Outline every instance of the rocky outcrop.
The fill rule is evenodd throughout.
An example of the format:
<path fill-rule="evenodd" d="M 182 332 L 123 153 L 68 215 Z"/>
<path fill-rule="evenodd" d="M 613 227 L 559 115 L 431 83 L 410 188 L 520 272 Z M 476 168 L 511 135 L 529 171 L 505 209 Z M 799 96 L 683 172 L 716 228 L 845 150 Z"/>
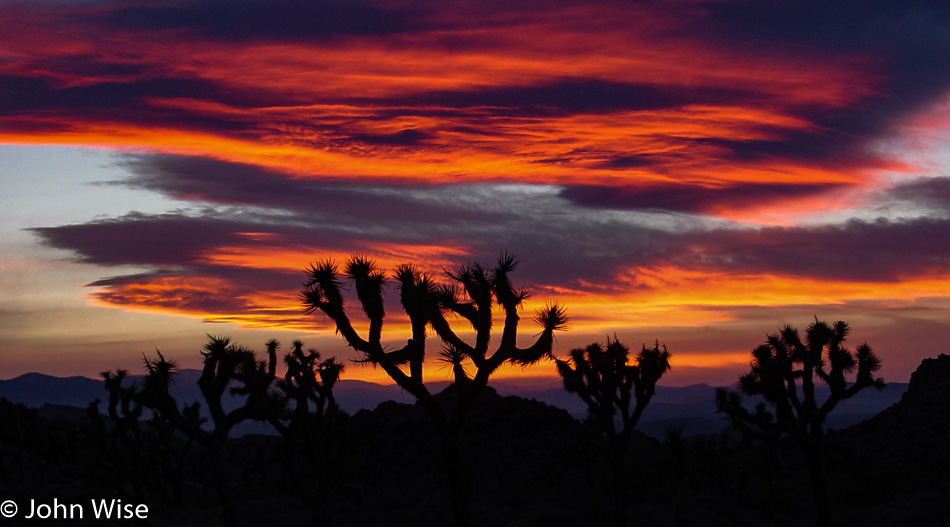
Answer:
<path fill-rule="evenodd" d="M 915 401 L 940 400 L 945 401 L 950 400 L 950 355 L 942 354 L 936 358 L 924 359 L 916 371 L 912 374 L 908 388 L 902 400 Z"/>
<path fill-rule="evenodd" d="M 937 469 L 938 465 L 943 469 L 950 468 L 950 444 L 947 440 L 950 435 L 950 355 L 942 354 L 936 358 L 925 359 L 912 375 L 908 389 L 899 402 L 886 409 L 876 416 L 846 431 L 844 435 L 852 437 L 869 454 L 915 470 L 926 467 Z"/>

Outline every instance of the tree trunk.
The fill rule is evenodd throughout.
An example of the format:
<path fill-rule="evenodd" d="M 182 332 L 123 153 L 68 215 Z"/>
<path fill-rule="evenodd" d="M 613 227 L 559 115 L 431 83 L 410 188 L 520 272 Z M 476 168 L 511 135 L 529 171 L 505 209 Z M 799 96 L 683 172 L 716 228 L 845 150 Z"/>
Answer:
<path fill-rule="evenodd" d="M 613 456 L 613 463 L 611 463 L 612 487 L 614 514 L 614 522 L 617 527 L 626 527 L 627 518 L 626 493 L 626 453 L 625 442 L 618 436 L 609 437 L 611 444 L 611 448 Z"/>
<path fill-rule="evenodd" d="M 816 514 L 816 524 L 820 527 L 831 527 L 833 523 L 832 512 L 823 469 L 822 458 L 822 434 L 820 432 L 811 434 L 807 441 L 806 450 L 807 466 L 814 499 Z"/>
<path fill-rule="evenodd" d="M 470 482 L 464 469 L 464 462 L 458 439 L 458 432 L 447 427 L 441 431 L 443 458 L 443 463 L 448 481 L 454 527 L 470 527 L 471 521 L 469 487 Z"/>
<path fill-rule="evenodd" d="M 227 473 L 226 460 L 223 451 L 223 447 L 219 445 L 211 449 L 210 456 L 213 475 L 213 484 L 218 495 L 223 515 L 224 524 L 230 527 L 238 527 L 244 525 L 237 512 L 237 505 L 230 479 Z"/>
<path fill-rule="evenodd" d="M 326 526 L 334 524 L 329 502 L 324 504 L 325 490 L 320 483 L 322 479 L 328 477 L 325 472 L 321 473 L 316 470 L 316 463 L 311 459 L 313 455 L 309 452 L 301 458 L 297 456 L 289 440 L 285 440 L 281 459 L 292 485 L 301 501 L 307 509 L 313 526 Z M 313 477 L 313 486 L 309 484 L 310 480 L 306 479 L 300 472 L 299 467 L 301 463 L 306 463 L 308 468 L 307 473 Z"/>

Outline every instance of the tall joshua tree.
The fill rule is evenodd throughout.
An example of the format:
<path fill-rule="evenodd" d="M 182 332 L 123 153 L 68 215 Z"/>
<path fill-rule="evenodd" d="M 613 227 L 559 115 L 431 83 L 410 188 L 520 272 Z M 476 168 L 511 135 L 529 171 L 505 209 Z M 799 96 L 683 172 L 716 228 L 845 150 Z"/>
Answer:
<path fill-rule="evenodd" d="M 843 345 L 851 328 L 842 320 L 830 325 L 816 318 L 807 328 L 804 342 L 797 329 L 787 326 L 777 334 L 769 335 L 765 343 L 755 348 L 752 353 L 751 370 L 740 377 L 738 386 L 743 395 L 762 396 L 775 413 L 770 412 L 764 403 L 759 404 L 754 414 L 743 407 L 741 393 L 717 388 L 716 399 L 718 411 L 726 414 L 739 426 L 750 425 L 774 436 L 787 435 L 800 445 L 805 455 L 814 496 L 818 525 L 832 524 L 831 507 L 826 488 L 822 455 L 822 445 L 826 418 L 839 402 L 852 397 L 866 387 L 884 388 L 884 379 L 872 377 L 880 367 L 880 361 L 867 344 L 862 344 L 853 352 Z M 829 390 L 828 398 L 821 402 L 816 395 L 816 380 L 824 382 Z M 856 371 L 855 380 L 849 384 L 845 375 Z"/>
<path fill-rule="evenodd" d="M 510 277 L 518 262 L 514 256 L 503 253 L 491 270 L 476 262 L 445 272 L 449 284 L 440 284 L 411 264 L 400 265 L 389 276 L 365 256 L 352 256 L 341 268 L 329 260 L 311 266 L 308 271 L 310 277 L 300 295 L 309 312 L 321 311 L 331 319 L 347 344 L 361 354 L 361 361 L 379 366 L 403 389 L 415 396 L 432 420 L 440 434 L 450 490 L 455 525 L 469 525 L 468 480 L 464 473 L 459 434 L 474 401 L 498 367 L 505 363 L 529 365 L 551 355 L 554 332 L 565 327 L 567 320 L 562 306 L 553 303 L 536 312 L 534 320 L 542 329 L 534 343 L 524 348 L 517 346 L 519 310 L 528 293 L 513 287 Z M 424 384 L 423 365 L 426 360 L 427 328 L 433 329 L 443 343 L 441 358 L 453 364 L 457 402 L 454 408 L 444 408 Z M 389 281 L 395 282 L 399 290 L 400 302 L 410 321 L 410 334 L 404 347 L 387 351 L 382 341 L 385 312 L 382 291 Z M 365 337 L 356 332 L 346 311 L 342 288 L 344 278 L 353 283 L 363 312 L 370 322 Z M 468 323 L 474 331 L 474 342 L 467 342 L 456 333 L 447 319 L 453 314 Z M 503 327 L 492 352 L 493 304 L 500 304 L 504 317 Z M 475 366 L 474 375 L 469 376 L 462 364 L 467 359 Z"/>
<path fill-rule="evenodd" d="M 644 345 L 634 364 L 628 364 L 629 348 L 615 338 L 604 345 L 597 343 L 571 350 L 569 360 L 556 359 L 557 369 L 568 392 L 577 393 L 587 405 L 591 416 L 607 436 L 611 449 L 612 488 L 614 495 L 614 516 L 616 525 L 623 527 L 626 523 L 626 453 L 631 435 L 640 417 L 654 395 L 656 384 L 663 374 L 670 369 L 670 352 L 656 341 L 653 348 L 649 349 Z M 616 427 L 615 415 L 620 412 L 620 429 Z"/>

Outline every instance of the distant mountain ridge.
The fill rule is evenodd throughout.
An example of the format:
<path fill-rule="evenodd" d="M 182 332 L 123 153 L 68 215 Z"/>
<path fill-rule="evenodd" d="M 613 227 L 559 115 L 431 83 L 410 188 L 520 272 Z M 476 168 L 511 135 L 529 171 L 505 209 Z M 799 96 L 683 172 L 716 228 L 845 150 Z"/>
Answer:
<path fill-rule="evenodd" d="M 26 374 L 7 380 L 0 380 L 0 397 L 31 407 L 40 407 L 46 404 L 68 406 L 83 407 L 97 398 L 104 399 L 106 394 L 102 381 L 79 376 L 69 377 L 56 377 L 35 372 Z"/>
<path fill-rule="evenodd" d="M 637 428 L 648 435 L 661 438 L 665 429 L 671 426 L 683 427 L 686 436 L 719 432 L 725 425 L 724 417 L 715 413 L 714 396 L 715 387 L 704 383 L 682 387 L 657 387 L 657 393 L 644 413 Z M 107 397 L 102 381 L 83 377 L 56 377 L 38 373 L 30 373 L 8 380 L 0 380 L 0 397 L 32 407 L 39 408 L 45 405 L 85 407 L 94 400 L 106 401 Z M 558 378 L 547 381 L 538 380 L 529 384 L 513 379 L 502 379 L 489 383 L 502 396 L 514 396 L 537 401 L 566 410 L 575 418 L 582 419 L 586 416 L 587 408 L 580 398 L 564 390 Z M 899 401 L 908 388 L 907 383 L 889 383 L 883 391 L 864 390 L 853 399 L 842 402 L 829 418 L 828 428 L 846 428 L 870 418 Z M 385 400 L 411 404 L 415 399 L 396 385 L 382 385 L 366 381 L 341 379 L 334 388 L 334 394 L 341 408 L 352 414 L 360 410 L 372 410 Z M 203 402 L 197 383 L 201 370 L 185 369 L 176 373 L 171 389 L 172 394 L 179 403 Z M 449 385 L 448 380 L 426 384 L 432 392 L 439 392 Z M 266 432 L 267 424 L 254 427 L 244 427 L 243 433 Z M 130 376 L 130 381 L 141 382 L 142 376 Z"/>

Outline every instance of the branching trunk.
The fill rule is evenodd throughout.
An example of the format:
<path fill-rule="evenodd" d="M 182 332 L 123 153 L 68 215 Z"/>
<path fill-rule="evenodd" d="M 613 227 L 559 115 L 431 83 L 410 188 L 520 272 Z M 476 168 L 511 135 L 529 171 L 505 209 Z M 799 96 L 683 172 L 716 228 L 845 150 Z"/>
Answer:
<path fill-rule="evenodd" d="M 773 437 L 790 433 L 803 449 L 814 499 L 817 526 L 833 525 L 832 505 L 827 491 L 822 458 L 823 427 L 828 415 L 840 401 L 850 398 L 866 387 L 884 388 L 885 384 L 883 378 L 874 378 L 872 374 L 880 368 L 880 361 L 867 344 L 860 345 L 855 353 L 843 346 L 850 329 L 843 320 L 830 325 L 816 318 L 806 331 L 806 338 L 802 339 L 798 329 L 786 325 L 778 334 L 769 335 L 765 343 L 752 350 L 751 370 L 740 377 L 738 386 L 745 395 L 762 396 L 774 409 L 774 416 L 762 405 L 753 413 L 743 408 L 741 394 L 719 389 L 716 398 L 718 411 L 726 413 L 736 422 L 744 422 L 755 426 Z M 820 405 L 816 398 L 816 377 L 828 386 L 830 394 Z M 845 374 L 857 369 L 856 380 L 849 387 Z"/>
<path fill-rule="evenodd" d="M 518 262 L 512 255 L 502 254 L 492 271 L 475 262 L 446 273 L 452 285 L 439 284 L 415 266 L 406 264 L 398 266 L 392 275 L 400 290 L 400 302 L 411 323 L 412 333 L 405 347 L 390 351 L 381 343 L 385 312 L 382 293 L 387 277 L 373 261 L 363 256 L 353 256 L 347 262 L 343 271 L 329 260 L 311 266 L 308 272 L 311 276 L 301 292 L 301 297 L 309 312 L 320 310 L 332 320 L 341 337 L 367 361 L 381 367 L 400 387 L 413 395 L 432 420 L 440 435 L 444 468 L 448 481 L 454 525 L 463 527 L 471 525 L 469 480 L 458 438 L 472 405 L 494 371 L 505 362 L 527 366 L 550 356 L 554 332 L 565 327 L 567 320 L 563 307 L 551 303 L 535 315 L 535 322 L 543 328 L 533 345 L 523 349 L 516 346 L 520 308 L 528 293 L 514 289 L 508 277 Z M 443 355 L 452 363 L 456 378 L 455 408 L 445 408 L 427 389 L 423 379 L 427 330 L 430 326 L 448 348 Z M 368 340 L 364 340 L 354 328 L 345 308 L 340 277 L 344 275 L 353 281 L 363 312 L 369 320 Z M 492 355 L 486 354 L 491 338 L 493 305 L 497 302 L 504 309 L 505 319 L 498 347 Z M 474 346 L 467 343 L 453 330 L 445 316 L 450 313 L 466 320 L 476 333 Z M 477 369 L 474 379 L 468 379 L 461 362 L 470 359 Z"/>
<path fill-rule="evenodd" d="M 590 414 L 596 418 L 610 445 L 610 466 L 614 524 L 619 527 L 625 527 L 627 520 L 626 456 L 630 438 L 636 425 L 655 392 L 655 386 L 664 373 L 670 369 L 670 352 L 657 341 L 651 350 L 644 345 L 636 360 L 636 365 L 628 364 L 629 349 L 616 339 L 608 341 L 606 346 L 594 342 L 586 347 L 571 350 L 569 360 L 556 360 L 558 372 L 567 391 L 578 394 L 588 407 Z M 618 432 L 614 420 L 619 410 L 622 427 Z M 630 406 L 632 401 L 635 405 L 631 413 Z"/>

